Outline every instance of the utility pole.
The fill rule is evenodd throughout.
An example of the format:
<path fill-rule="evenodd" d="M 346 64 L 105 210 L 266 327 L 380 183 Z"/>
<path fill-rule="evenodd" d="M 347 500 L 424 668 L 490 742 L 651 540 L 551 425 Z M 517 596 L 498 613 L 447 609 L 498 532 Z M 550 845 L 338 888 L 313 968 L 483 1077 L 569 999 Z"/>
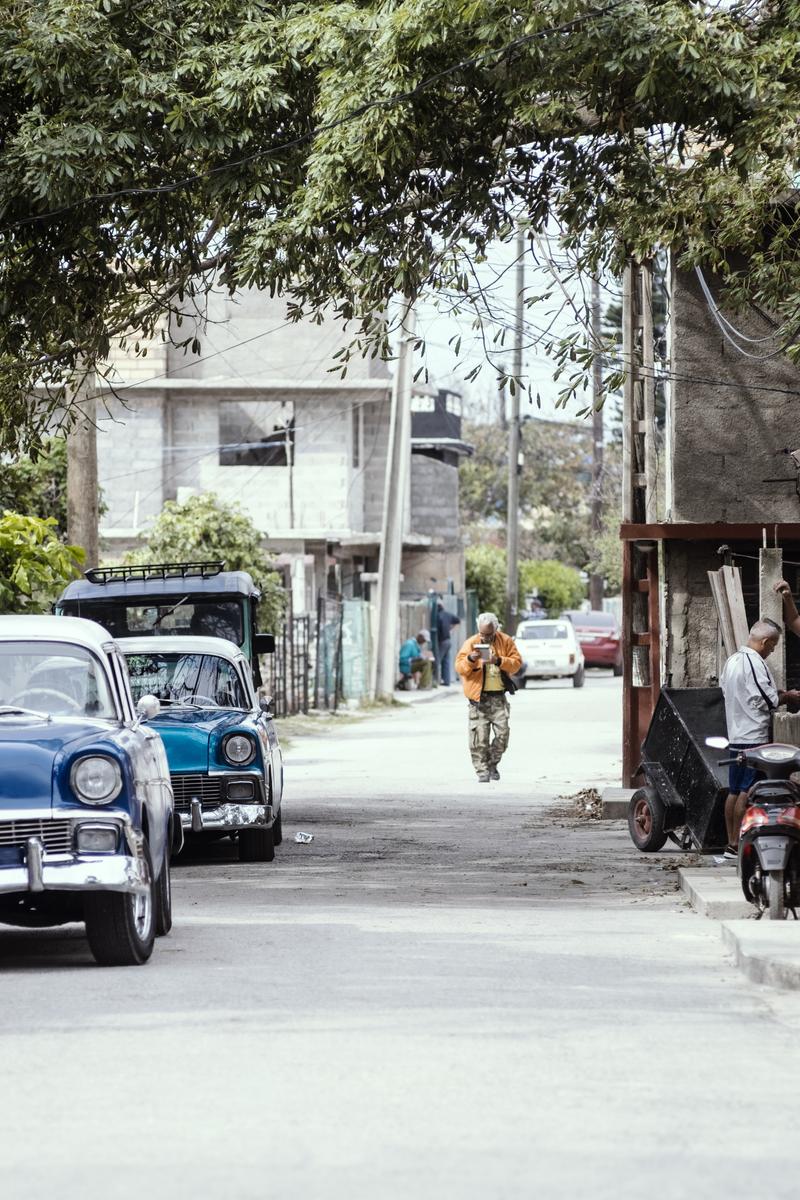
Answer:
<path fill-rule="evenodd" d="M 623 474 L 622 523 L 641 527 L 640 537 L 623 540 L 622 618 L 623 666 L 623 785 L 630 786 L 637 777 L 641 743 L 657 703 L 661 685 L 660 581 L 658 542 L 646 532 L 657 520 L 657 470 L 654 403 L 654 357 L 652 307 L 652 262 L 629 259 L 624 272 L 623 301 L 623 358 L 625 373 L 623 400 Z"/>
<path fill-rule="evenodd" d="M 500 363 L 499 368 L 501 379 L 499 383 L 496 397 L 497 405 L 498 424 L 503 431 L 507 431 L 508 427 L 508 423 L 505 380 L 502 378 L 505 374 L 505 364 Z"/>
<path fill-rule="evenodd" d="M 602 319 L 601 294 L 599 278 L 592 278 L 591 321 L 592 344 L 594 353 L 592 379 L 593 412 L 592 429 L 592 471 L 591 526 L 593 536 L 597 539 L 601 531 L 603 510 L 602 500 L 604 437 L 603 411 L 601 405 L 603 386 L 603 370 L 601 353 L 602 335 Z M 590 576 L 589 589 L 590 606 L 592 610 L 603 610 L 604 584 L 602 575 L 595 573 Z"/>
<path fill-rule="evenodd" d="M 515 278 L 516 290 L 515 339 L 512 373 L 516 381 L 513 387 L 508 433 L 508 488 L 506 549 L 507 553 L 507 567 L 505 631 L 511 636 L 516 633 L 519 579 L 518 572 L 519 536 L 520 414 L 520 392 L 523 367 L 524 287 L 525 281 L 525 236 L 522 229 L 518 229 L 515 243 L 517 258 Z"/>
<path fill-rule="evenodd" d="M 94 375 L 86 375 L 72 395 L 72 402 L 79 415 L 67 435 L 67 534 L 69 543 L 84 548 L 86 567 L 98 566 L 99 556 L 98 531 L 99 512 L 98 495 L 96 402 L 93 392 Z"/>
<path fill-rule="evenodd" d="M 399 351 L 391 398 L 391 413 L 384 493 L 384 500 L 378 578 L 376 649 L 374 667 L 374 691 L 376 698 L 389 699 L 393 697 L 398 667 L 397 663 L 400 583 L 403 533 L 410 444 L 410 405 L 412 382 L 412 348 L 415 332 L 415 313 L 411 302 L 406 300 L 401 325 Z"/>

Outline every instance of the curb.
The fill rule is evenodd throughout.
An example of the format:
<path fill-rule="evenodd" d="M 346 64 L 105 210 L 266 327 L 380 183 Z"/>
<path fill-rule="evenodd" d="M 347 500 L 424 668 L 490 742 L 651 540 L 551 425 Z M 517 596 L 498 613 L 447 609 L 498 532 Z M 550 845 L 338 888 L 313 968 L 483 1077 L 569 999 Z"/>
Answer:
<path fill-rule="evenodd" d="M 752 914 L 753 909 L 743 896 L 736 873 L 735 866 L 714 868 L 678 868 L 682 891 L 698 914 L 712 920 L 729 920 L 744 919 Z"/>
<path fill-rule="evenodd" d="M 773 922 L 766 918 L 756 922 L 753 918 L 754 909 L 743 897 L 735 867 L 724 866 L 717 868 L 679 868 L 681 890 L 697 913 L 707 919 L 720 922 L 720 931 L 724 946 L 733 956 L 735 966 L 752 982 L 782 989 L 800 989 L 800 927 L 796 921 Z"/>
<path fill-rule="evenodd" d="M 754 983 L 785 989 L 800 989 L 800 932 L 797 927 L 797 922 L 771 922 L 765 919 L 759 922 L 739 920 L 724 922 L 721 927 L 724 945 L 732 952 L 736 966 Z"/>
<path fill-rule="evenodd" d="M 630 800 L 636 789 L 632 789 L 617 787 L 606 787 L 601 794 L 601 819 L 610 820 L 627 819 Z"/>
<path fill-rule="evenodd" d="M 452 686 L 448 688 L 440 686 L 435 688 L 428 689 L 411 693 L 395 692 L 394 701 L 401 706 L 413 707 L 417 705 L 443 699 L 460 694 L 460 692 Z"/>

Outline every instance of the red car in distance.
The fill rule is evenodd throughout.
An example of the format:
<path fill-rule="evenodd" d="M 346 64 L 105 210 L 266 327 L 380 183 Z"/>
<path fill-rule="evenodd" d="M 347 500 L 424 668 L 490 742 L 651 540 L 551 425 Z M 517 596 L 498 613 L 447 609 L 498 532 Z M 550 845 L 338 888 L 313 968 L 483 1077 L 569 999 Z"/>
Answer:
<path fill-rule="evenodd" d="M 572 623 L 582 650 L 586 667 L 610 667 L 616 677 L 623 674 L 621 637 L 620 629 L 615 616 L 609 612 L 571 610 L 563 612 L 562 617 L 567 619 Z"/>

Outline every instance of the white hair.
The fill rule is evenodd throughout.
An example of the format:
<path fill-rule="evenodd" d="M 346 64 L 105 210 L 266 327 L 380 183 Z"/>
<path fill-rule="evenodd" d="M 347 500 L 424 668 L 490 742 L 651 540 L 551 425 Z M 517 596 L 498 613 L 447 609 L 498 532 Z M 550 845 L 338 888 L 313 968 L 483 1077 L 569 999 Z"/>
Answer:
<path fill-rule="evenodd" d="M 494 612 L 483 612 L 478 615 L 477 622 L 477 627 L 479 631 L 484 625 L 492 625 L 495 629 L 499 629 L 500 622 L 497 616 Z"/>
<path fill-rule="evenodd" d="M 780 638 L 782 630 L 776 622 L 769 618 L 761 618 L 753 624 L 749 631 L 750 638 L 754 640 L 763 640 L 769 638 Z"/>

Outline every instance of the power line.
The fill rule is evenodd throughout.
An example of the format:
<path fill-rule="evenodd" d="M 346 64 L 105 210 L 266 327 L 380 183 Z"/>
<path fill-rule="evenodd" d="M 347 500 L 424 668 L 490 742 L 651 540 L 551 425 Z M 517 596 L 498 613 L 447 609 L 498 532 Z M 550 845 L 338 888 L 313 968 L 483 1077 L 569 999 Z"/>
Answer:
<path fill-rule="evenodd" d="M 170 366 L 163 372 L 132 383 L 121 382 L 113 383 L 105 377 L 109 390 L 116 394 L 117 391 L 132 391 L 162 379 L 171 378 L 173 374 L 198 365 L 235 350 L 281 330 L 295 323 L 287 320 L 276 326 L 241 340 L 222 350 L 217 350 L 208 355 L 191 359 L 183 364 L 176 366 Z M 102 399 L 107 396 L 107 391 L 101 391 L 90 397 L 91 400 Z M 208 337 L 207 333 L 202 336 Z"/>
<path fill-rule="evenodd" d="M 773 342 L 778 335 L 778 331 L 764 338 L 750 338 L 740 332 L 724 315 L 718 307 L 700 268 L 695 266 L 695 272 L 697 276 L 709 310 L 725 339 L 739 354 L 751 360 L 758 361 L 766 361 L 785 354 L 785 348 L 781 347 L 767 354 L 755 354 L 742 347 L 732 336 L 751 343 Z"/>
<path fill-rule="evenodd" d="M 85 204 L 101 203 L 132 196 L 153 196 L 173 193 L 225 172 L 297 147 L 315 139 L 321 134 L 332 131 L 359 118 L 375 108 L 387 109 L 411 100 L 442 80 L 458 72 L 481 64 L 491 57 L 500 60 L 514 51 L 551 34 L 566 32 L 580 26 L 590 19 L 602 18 L 631 0 L 617 0 L 601 9 L 592 10 L 568 21 L 521 36 L 496 49 L 488 49 L 472 57 L 464 59 L 422 80 L 414 87 L 377 100 L 369 101 L 357 106 L 341 117 L 323 124 L 285 142 L 168 183 L 158 185 L 127 187 L 108 192 L 92 194 L 44 213 L 38 213 L 0 227 L 0 234 L 63 215 Z"/>

